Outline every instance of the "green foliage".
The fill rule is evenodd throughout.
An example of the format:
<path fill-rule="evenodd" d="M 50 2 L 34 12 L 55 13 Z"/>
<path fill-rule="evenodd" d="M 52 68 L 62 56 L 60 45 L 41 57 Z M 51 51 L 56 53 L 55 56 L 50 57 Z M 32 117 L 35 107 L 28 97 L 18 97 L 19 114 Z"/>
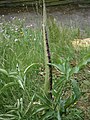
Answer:
<path fill-rule="evenodd" d="M 62 120 L 83 120 L 84 118 L 83 113 L 80 109 L 74 108 L 70 108 L 67 112 L 67 114 L 62 116 Z"/>
<path fill-rule="evenodd" d="M 81 117 L 81 111 L 76 108 L 72 108 L 76 102 L 80 97 L 82 93 L 81 91 L 80 93 L 79 83 L 74 79 L 75 75 L 79 72 L 79 70 L 84 68 L 84 67 L 90 60 L 90 53 L 86 56 L 84 55 L 90 52 L 89 49 L 83 50 L 76 52 L 72 46 L 71 44 L 71 40 L 73 40 L 78 37 L 78 29 L 74 29 L 62 27 L 58 27 L 55 23 L 49 23 L 49 32 L 50 46 L 52 57 L 52 61 L 57 64 L 52 64 L 60 73 L 60 77 L 54 77 L 53 75 L 53 91 L 52 89 L 53 98 L 54 99 L 50 100 L 43 91 L 44 86 L 43 88 L 45 73 L 44 68 L 44 53 L 43 48 L 42 33 L 40 29 L 33 29 L 32 27 L 26 28 L 25 27 L 22 21 L 16 19 L 16 18 L 10 22 L 0 24 L 0 59 L 0 119 L 3 120 L 41 120 L 39 119 L 46 120 L 51 120 L 49 119 L 57 120 L 64 119 L 68 120 L 79 119 L 81 120 L 80 115 Z M 75 60 L 76 61 L 80 63 L 74 67 L 73 68 L 70 64 L 71 60 Z M 69 57 L 71 59 L 66 59 Z M 80 59 L 83 58 L 83 60 Z"/>
<path fill-rule="evenodd" d="M 40 93 L 36 94 L 37 98 L 38 97 L 40 104 L 39 104 L 36 106 L 34 106 L 36 110 L 34 111 L 33 115 L 38 114 L 39 114 L 41 119 L 44 120 L 48 119 L 49 120 L 53 119 L 54 120 L 61 120 L 63 117 L 63 115 L 67 114 L 67 108 L 68 110 L 71 106 L 75 106 L 73 105 L 78 101 L 82 94 L 80 90 L 79 86 L 77 82 L 74 78 L 73 76 L 74 74 L 79 72 L 79 71 L 83 65 L 87 65 L 84 63 L 86 63 L 90 62 L 89 59 L 90 59 L 90 55 L 85 56 L 85 59 L 84 59 L 76 66 L 72 68 L 73 67 L 70 67 L 69 59 L 65 60 L 60 59 L 60 63 L 56 65 L 57 64 L 50 64 L 55 67 L 60 71 L 61 75 L 59 80 L 55 80 L 54 79 L 52 92 L 53 98 L 52 100 L 47 97 L 43 91 Z M 82 120 L 82 117 L 80 117 L 78 112 L 80 111 L 76 110 L 76 112 L 74 112 L 78 119 Z M 78 70 L 75 69 L 78 68 Z M 66 88 L 70 87 L 69 88 L 69 89 Z"/>
<path fill-rule="evenodd" d="M 41 80 L 41 76 L 37 75 L 39 74 L 39 70 L 43 64 L 43 58 L 42 39 L 42 35 L 41 30 L 35 30 L 31 27 L 27 28 L 27 26 L 25 29 L 23 21 L 19 20 L 15 18 L 15 19 L 10 22 L 0 24 L 0 57 L 0 102 L 0 119 L 8 119 L 6 120 L 15 119 L 15 120 L 24 119 L 23 114 L 25 114 L 25 120 L 27 119 L 31 120 L 27 117 L 28 115 L 30 103 L 33 95 L 33 89 L 35 93 L 35 91 L 39 91 L 39 88 L 37 87 L 40 83 L 42 86 L 43 81 Z M 17 108 L 17 105 L 20 104 L 19 106 L 21 106 L 21 99 L 23 103 L 23 109 L 24 113 L 23 112 L 21 113 L 20 111 L 21 107 Z M 28 109 L 27 107 L 28 105 Z"/>

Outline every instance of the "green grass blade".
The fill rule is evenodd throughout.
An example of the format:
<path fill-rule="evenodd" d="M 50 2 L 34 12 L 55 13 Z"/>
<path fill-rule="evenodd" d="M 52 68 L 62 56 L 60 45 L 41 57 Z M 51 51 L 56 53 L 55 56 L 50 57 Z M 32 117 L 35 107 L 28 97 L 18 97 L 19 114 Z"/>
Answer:
<path fill-rule="evenodd" d="M 0 73 L 2 73 L 7 76 L 9 76 L 8 72 L 4 69 L 1 69 L 0 67 Z"/>
<path fill-rule="evenodd" d="M 8 88 L 13 86 L 18 84 L 14 82 L 10 82 L 10 83 L 4 85 L 0 90 L 0 94 L 1 94 L 7 90 L 5 89 L 9 89 Z"/>

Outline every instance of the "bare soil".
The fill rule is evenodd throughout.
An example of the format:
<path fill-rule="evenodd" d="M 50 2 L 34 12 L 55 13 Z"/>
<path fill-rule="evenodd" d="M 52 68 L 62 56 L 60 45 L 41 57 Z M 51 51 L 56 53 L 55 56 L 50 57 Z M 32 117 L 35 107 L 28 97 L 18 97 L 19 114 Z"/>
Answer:
<path fill-rule="evenodd" d="M 62 25 L 64 25 L 70 27 L 77 27 L 83 30 L 87 27 L 87 28 L 90 27 L 90 8 L 86 6 L 87 7 L 82 7 L 82 8 L 78 6 L 67 5 L 65 6 L 47 7 L 47 12 L 48 16 L 52 18 L 52 19 L 56 19 L 56 21 Z M 7 8 L 0 8 L 0 22 L 3 22 L 3 18 L 4 18 L 6 22 L 7 21 L 11 20 L 16 17 L 17 18 L 21 19 L 25 19 L 25 25 L 28 26 L 33 25 L 33 27 L 37 27 L 41 25 L 42 23 L 42 14 L 41 9 L 43 8 L 29 7 L 21 7 L 17 8 L 19 7 L 9 8 L 9 7 Z"/>

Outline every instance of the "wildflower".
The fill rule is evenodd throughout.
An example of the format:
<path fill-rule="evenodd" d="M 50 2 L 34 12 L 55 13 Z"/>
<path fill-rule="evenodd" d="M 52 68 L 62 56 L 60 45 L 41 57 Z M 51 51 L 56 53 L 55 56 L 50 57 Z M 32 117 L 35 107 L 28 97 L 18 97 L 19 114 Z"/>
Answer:
<path fill-rule="evenodd" d="M 34 25 L 31 24 L 30 26 L 32 27 Z"/>
<path fill-rule="evenodd" d="M 4 17 L 4 15 L 1 16 Z"/>
<path fill-rule="evenodd" d="M 19 40 L 17 39 L 13 40 L 16 42 Z"/>
<path fill-rule="evenodd" d="M 36 41 L 36 38 L 34 38 L 34 41 Z"/>
<path fill-rule="evenodd" d="M 15 18 L 16 17 L 11 18 L 14 20 Z"/>
<path fill-rule="evenodd" d="M 28 26 L 27 24 L 26 28 L 30 28 L 29 24 Z"/>
<path fill-rule="evenodd" d="M 18 29 L 19 28 L 15 28 L 16 32 Z"/>
<path fill-rule="evenodd" d="M 14 31 L 13 27 L 11 30 Z"/>
<path fill-rule="evenodd" d="M 10 35 L 6 36 L 9 38 L 10 38 Z"/>
<path fill-rule="evenodd" d="M 36 102 L 33 102 L 34 106 L 36 104 L 40 105 L 40 101 Z"/>

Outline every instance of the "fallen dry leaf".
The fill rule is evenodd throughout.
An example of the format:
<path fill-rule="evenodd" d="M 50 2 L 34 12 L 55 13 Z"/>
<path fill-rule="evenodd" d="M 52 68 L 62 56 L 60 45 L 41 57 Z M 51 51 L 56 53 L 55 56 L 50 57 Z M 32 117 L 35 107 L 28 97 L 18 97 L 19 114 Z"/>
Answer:
<path fill-rule="evenodd" d="M 86 38 L 84 39 L 76 39 L 73 41 L 72 42 L 73 47 L 76 48 L 81 47 L 79 48 L 90 47 L 90 38 Z"/>

